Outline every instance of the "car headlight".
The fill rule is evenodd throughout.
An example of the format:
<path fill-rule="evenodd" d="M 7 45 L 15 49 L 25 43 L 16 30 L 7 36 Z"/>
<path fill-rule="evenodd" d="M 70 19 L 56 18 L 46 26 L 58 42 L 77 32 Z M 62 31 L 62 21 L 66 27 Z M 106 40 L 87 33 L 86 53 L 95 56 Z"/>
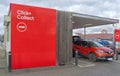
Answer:
<path fill-rule="evenodd" d="M 102 53 L 103 53 L 105 52 L 101 50 L 97 50 L 97 52 Z"/>

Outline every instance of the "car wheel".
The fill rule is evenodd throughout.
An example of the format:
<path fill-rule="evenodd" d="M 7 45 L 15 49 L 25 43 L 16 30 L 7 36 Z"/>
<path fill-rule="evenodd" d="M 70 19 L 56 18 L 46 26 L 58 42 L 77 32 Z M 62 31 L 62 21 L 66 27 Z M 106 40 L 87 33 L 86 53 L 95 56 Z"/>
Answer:
<path fill-rule="evenodd" d="M 90 53 L 89 56 L 89 60 L 93 62 L 95 62 L 97 59 L 95 54 L 94 53 Z"/>

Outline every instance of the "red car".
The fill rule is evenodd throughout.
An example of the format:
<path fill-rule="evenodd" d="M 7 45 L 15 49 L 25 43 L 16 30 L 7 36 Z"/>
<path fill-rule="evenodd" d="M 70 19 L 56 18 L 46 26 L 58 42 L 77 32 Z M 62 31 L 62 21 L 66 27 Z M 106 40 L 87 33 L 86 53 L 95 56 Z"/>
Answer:
<path fill-rule="evenodd" d="M 89 60 L 94 61 L 99 60 L 97 59 L 111 60 L 113 59 L 114 55 L 114 53 L 112 49 L 105 47 L 99 43 L 94 41 L 86 41 L 76 40 L 78 41 L 73 40 L 73 57 L 75 55 L 75 51 L 77 50 L 79 54 L 85 56 L 89 58 Z"/>

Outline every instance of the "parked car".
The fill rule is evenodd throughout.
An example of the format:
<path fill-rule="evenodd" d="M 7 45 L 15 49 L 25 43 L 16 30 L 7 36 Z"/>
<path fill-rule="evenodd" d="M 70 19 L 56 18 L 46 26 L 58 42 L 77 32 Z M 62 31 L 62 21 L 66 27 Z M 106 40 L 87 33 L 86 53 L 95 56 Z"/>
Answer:
<path fill-rule="evenodd" d="M 108 60 L 112 60 L 114 56 L 114 53 L 112 49 L 105 47 L 99 43 L 94 41 L 80 41 L 73 43 L 73 56 L 74 56 L 76 49 L 80 55 L 84 56 L 89 58 L 89 60 L 94 61 L 98 60 L 99 59 Z"/>
<path fill-rule="evenodd" d="M 75 43 L 83 40 L 80 36 L 73 36 L 73 43 Z"/>
<path fill-rule="evenodd" d="M 113 41 L 107 40 L 100 40 L 102 41 L 98 42 L 106 47 L 111 48 L 113 51 L 115 47 L 115 46 Z"/>
<path fill-rule="evenodd" d="M 109 47 L 109 42 L 105 41 L 106 40 L 101 40 L 99 43 L 106 47 Z"/>

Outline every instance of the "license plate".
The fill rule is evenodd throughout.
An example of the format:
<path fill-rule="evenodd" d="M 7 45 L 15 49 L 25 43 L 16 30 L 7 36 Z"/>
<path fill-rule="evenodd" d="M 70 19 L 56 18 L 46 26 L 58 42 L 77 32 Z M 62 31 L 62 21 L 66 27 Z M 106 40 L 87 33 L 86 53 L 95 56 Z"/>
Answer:
<path fill-rule="evenodd" d="M 113 60 L 113 58 L 107 58 L 107 60 Z"/>

